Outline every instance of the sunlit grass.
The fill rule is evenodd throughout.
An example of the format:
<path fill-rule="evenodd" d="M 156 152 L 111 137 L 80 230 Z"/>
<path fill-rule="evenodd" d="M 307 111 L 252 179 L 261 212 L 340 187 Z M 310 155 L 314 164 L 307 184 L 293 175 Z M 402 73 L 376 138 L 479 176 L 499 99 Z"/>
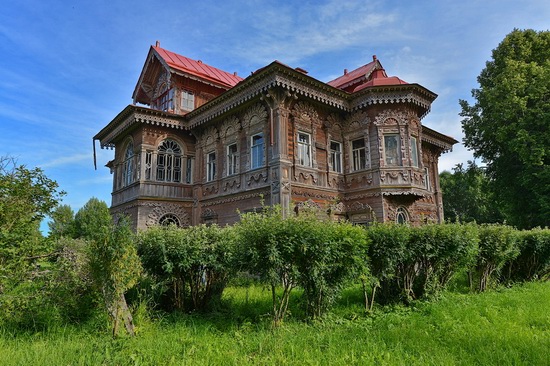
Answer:
<path fill-rule="evenodd" d="M 364 314 L 360 286 L 349 288 L 329 316 L 319 321 L 305 324 L 297 314 L 300 310 L 296 304 L 291 310 L 291 315 L 282 327 L 272 330 L 269 314 L 271 304 L 269 290 L 258 286 L 229 288 L 219 309 L 211 315 L 189 315 L 169 316 L 153 319 L 137 316 L 138 336 L 133 338 L 112 339 L 99 321 L 79 327 L 73 326 L 31 334 L 12 334 L 5 330 L 0 330 L 0 365 L 241 365 L 245 364 L 278 365 L 514 365 L 550 365 L 550 283 L 530 283 L 525 285 L 477 294 L 445 293 L 436 301 L 415 303 L 412 307 L 377 308 L 373 314 Z M 294 305 L 299 302 L 300 293 L 296 292 L 293 298 Z"/>

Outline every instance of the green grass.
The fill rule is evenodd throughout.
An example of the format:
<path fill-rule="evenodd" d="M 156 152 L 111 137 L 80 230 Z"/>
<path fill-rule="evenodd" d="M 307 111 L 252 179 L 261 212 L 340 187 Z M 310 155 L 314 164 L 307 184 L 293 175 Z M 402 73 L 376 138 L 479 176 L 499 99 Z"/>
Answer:
<path fill-rule="evenodd" d="M 360 288 L 349 289 L 331 314 L 321 321 L 306 323 L 298 320 L 299 307 L 291 307 L 292 314 L 282 327 L 272 330 L 269 319 L 270 293 L 260 287 L 242 288 L 229 288 L 225 295 L 225 307 L 210 316 L 189 315 L 169 316 L 154 321 L 138 315 L 138 337 L 132 338 L 112 339 L 100 323 L 54 329 L 39 333 L 15 335 L 0 329 L 0 365 L 239 365 L 248 364 L 273 365 L 550 365 L 550 283 L 542 283 L 532 283 L 480 294 L 445 293 L 438 301 L 416 303 L 411 307 L 378 308 L 372 315 L 362 314 Z M 292 301 L 298 303 L 299 292 Z"/>

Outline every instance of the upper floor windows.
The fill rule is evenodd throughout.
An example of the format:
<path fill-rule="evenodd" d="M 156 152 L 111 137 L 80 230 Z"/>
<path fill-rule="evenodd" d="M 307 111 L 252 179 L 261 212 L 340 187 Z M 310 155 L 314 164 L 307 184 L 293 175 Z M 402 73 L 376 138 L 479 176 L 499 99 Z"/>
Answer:
<path fill-rule="evenodd" d="M 206 181 L 209 182 L 214 180 L 216 176 L 216 153 L 212 152 L 207 154 L 206 161 Z"/>
<path fill-rule="evenodd" d="M 342 144 L 338 142 L 334 141 L 330 141 L 330 156 L 331 170 L 338 173 L 342 173 L 343 172 L 342 167 Z"/>
<path fill-rule="evenodd" d="M 227 147 L 227 174 L 228 176 L 233 175 L 238 173 L 238 162 L 239 158 L 237 144 L 232 144 Z"/>
<path fill-rule="evenodd" d="M 156 175 L 156 181 L 177 182 L 181 182 L 182 174 L 182 151 L 178 143 L 170 139 L 165 140 L 159 145 L 157 154 Z"/>
<path fill-rule="evenodd" d="M 399 156 L 399 146 L 400 144 L 399 139 L 399 135 L 395 134 L 384 135 L 384 150 L 385 164 L 388 166 L 396 166 L 401 164 Z"/>
<path fill-rule="evenodd" d="M 123 165 L 123 186 L 127 186 L 134 182 L 135 178 L 134 154 L 134 144 L 130 141 L 127 146 L 125 153 Z"/>
<path fill-rule="evenodd" d="M 412 166 L 417 167 L 419 166 L 418 147 L 417 142 L 417 138 L 413 136 L 411 136 L 411 150 L 410 148 L 411 156 L 411 162 Z"/>
<path fill-rule="evenodd" d="M 298 141 L 297 158 L 298 156 L 298 164 L 309 167 L 313 166 L 312 165 L 311 150 L 311 137 L 308 133 L 299 132 L 297 137 Z"/>
<path fill-rule="evenodd" d="M 366 169 L 366 149 L 365 142 L 363 138 L 352 141 L 352 171 L 356 171 Z"/>
<path fill-rule="evenodd" d="M 195 106 L 195 98 L 194 93 L 190 91 L 182 90 L 181 96 L 182 94 L 181 101 L 182 101 L 181 106 L 182 110 L 186 111 L 190 111 L 194 110 Z"/>
<path fill-rule="evenodd" d="M 250 168 L 255 169 L 260 168 L 264 163 L 264 145 L 265 145 L 263 133 L 259 133 L 251 137 L 251 164 Z"/>

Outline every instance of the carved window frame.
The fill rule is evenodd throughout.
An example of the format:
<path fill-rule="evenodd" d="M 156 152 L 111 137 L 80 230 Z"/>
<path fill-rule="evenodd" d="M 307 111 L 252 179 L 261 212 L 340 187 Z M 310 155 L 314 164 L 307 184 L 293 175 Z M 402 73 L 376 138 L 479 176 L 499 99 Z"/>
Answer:
<path fill-rule="evenodd" d="M 416 136 L 412 135 L 410 137 L 410 150 L 409 148 L 411 166 L 416 167 L 420 167 L 420 159 L 419 152 L 418 139 Z"/>
<path fill-rule="evenodd" d="M 120 180 L 119 188 L 127 187 L 133 183 L 137 180 L 137 175 L 138 165 L 136 160 L 138 155 L 135 153 L 133 139 L 129 138 L 126 144 L 126 148 L 124 150 L 124 154 L 122 162 L 122 172 Z"/>
<path fill-rule="evenodd" d="M 406 224 L 410 222 L 410 216 L 408 212 L 405 207 L 401 206 L 399 206 L 396 210 L 395 219 L 395 223 L 398 224 L 402 224 L 400 225 Z"/>
<path fill-rule="evenodd" d="M 195 93 L 192 91 L 186 89 L 182 89 L 181 92 L 181 107 L 182 111 L 184 111 L 189 112 L 194 110 L 195 108 Z"/>

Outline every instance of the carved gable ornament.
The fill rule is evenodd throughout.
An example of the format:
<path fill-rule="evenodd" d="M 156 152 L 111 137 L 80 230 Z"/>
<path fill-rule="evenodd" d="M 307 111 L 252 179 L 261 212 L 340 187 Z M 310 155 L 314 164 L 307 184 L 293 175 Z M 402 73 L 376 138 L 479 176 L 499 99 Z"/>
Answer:
<path fill-rule="evenodd" d="M 248 109 L 244 114 L 242 123 L 244 128 L 249 129 L 253 126 L 257 124 L 265 124 L 267 121 L 267 112 L 265 107 L 262 104 L 258 103 Z"/>
<path fill-rule="evenodd" d="M 232 116 L 227 119 L 224 122 L 220 128 L 220 134 L 221 138 L 225 140 L 226 139 L 231 137 L 240 130 L 240 123 L 237 117 L 233 116 Z"/>
<path fill-rule="evenodd" d="M 296 122 L 300 122 L 303 124 L 309 124 L 318 119 L 318 114 L 316 110 L 308 103 L 300 101 L 293 108 L 293 114 Z"/>
<path fill-rule="evenodd" d="M 398 125 L 400 126 L 409 124 L 410 120 L 415 117 L 414 113 L 410 112 L 408 113 L 401 111 L 385 110 L 376 116 L 374 121 L 375 125 L 379 126 L 386 125 Z"/>
<path fill-rule="evenodd" d="M 346 130 L 348 131 L 352 131 L 364 128 L 364 127 L 369 125 L 370 120 L 366 112 L 364 111 L 357 111 L 353 113 L 346 119 L 345 125 L 346 123 Z"/>

